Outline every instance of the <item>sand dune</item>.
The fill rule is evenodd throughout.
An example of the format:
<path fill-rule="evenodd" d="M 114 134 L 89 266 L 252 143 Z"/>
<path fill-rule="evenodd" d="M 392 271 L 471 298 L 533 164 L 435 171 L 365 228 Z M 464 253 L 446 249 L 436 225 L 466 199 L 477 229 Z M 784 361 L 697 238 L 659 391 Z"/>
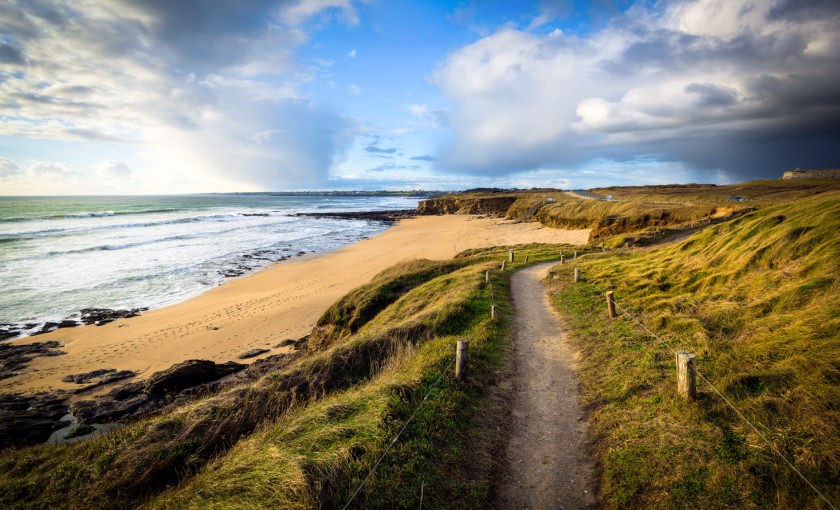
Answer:
<path fill-rule="evenodd" d="M 52 340 L 65 342 L 67 355 L 34 359 L 24 374 L 0 381 L 0 393 L 25 392 L 77 387 L 60 381 L 63 376 L 103 368 L 129 369 L 139 372 L 138 380 L 186 359 L 208 359 L 218 362 L 236 360 L 239 354 L 254 348 L 270 348 L 284 339 L 301 337 L 310 331 L 318 317 L 334 302 L 349 291 L 367 282 L 377 273 L 399 261 L 416 258 L 447 259 L 464 249 L 531 242 L 585 244 L 588 238 L 589 230 L 570 231 L 546 228 L 534 223 L 515 224 L 497 219 L 451 215 L 419 217 L 404 221 L 380 235 L 327 254 L 282 263 L 260 272 L 231 281 L 183 303 L 150 311 L 141 316 L 117 321 L 100 327 L 90 326 L 61 330 L 22 340 L 26 342 Z M 283 351 L 273 348 L 266 355 Z"/>

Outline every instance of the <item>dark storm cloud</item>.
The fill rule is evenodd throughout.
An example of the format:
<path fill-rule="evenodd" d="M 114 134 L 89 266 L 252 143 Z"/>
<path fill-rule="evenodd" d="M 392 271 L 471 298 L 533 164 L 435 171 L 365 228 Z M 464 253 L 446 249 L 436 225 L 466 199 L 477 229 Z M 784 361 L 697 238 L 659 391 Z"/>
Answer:
<path fill-rule="evenodd" d="M 22 51 L 18 48 L 5 42 L 0 41 L 0 64 L 23 64 L 25 61 Z"/>
<path fill-rule="evenodd" d="M 693 83 L 685 86 L 685 92 L 697 95 L 698 99 L 697 104 L 700 106 L 725 106 L 734 103 L 737 99 L 737 92 L 730 88 L 708 83 Z"/>
<path fill-rule="evenodd" d="M 807 21 L 836 16 L 840 10 L 840 3 L 835 0 L 783 0 L 770 10 L 767 18 L 772 21 Z"/>
<path fill-rule="evenodd" d="M 239 1 L 219 0 L 117 0 L 122 8 L 135 10 L 145 15 L 147 30 L 154 39 L 163 43 L 182 64 L 198 68 L 210 67 L 215 68 L 239 61 L 244 53 L 250 53 L 253 49 L 255 36 L 264 36 L 273 27 L 279 35 L 283 32 L 278 28 L 277 15 L 282 7 L 293 2 L 273 0 L 243 0 Z"/>
<path fill-rule="evenodd" d="M 631 162 L 643 156 L 683 164 L 691 171 L 728 179 L 774 177 L 790 167 L 837 167 L 840 154 L 840 2 L 771 0 L 757 3 L 744 0 L 717 2 L 687 0 L 664 2 L 654 8 L 642 3 L 615 17 L 601 30 L 580 38 L 558 32 L 542 35 L 506 27 L 452 54 L 434 77 L 454 106 L 448 116 L 455 140 L 442 150 L 441 166 L 451 171 L 475 175 L 507 175 L 535 168 L 575 168 L 599 159 Z"/>

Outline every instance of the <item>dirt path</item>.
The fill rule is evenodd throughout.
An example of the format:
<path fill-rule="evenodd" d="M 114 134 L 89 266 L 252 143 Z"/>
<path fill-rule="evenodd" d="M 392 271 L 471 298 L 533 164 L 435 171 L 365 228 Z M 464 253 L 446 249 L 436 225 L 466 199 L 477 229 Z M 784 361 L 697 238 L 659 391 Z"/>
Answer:
<path fill-rule="evenodd" d="M 578 383 L 574 368 L 574 355 L 560 321 L 550 304 L 541 280 L 556 262 L 538 265 L 519 271 L 512 276 L 512 291 L 515 313 L 514 350 L 515 354 L 514 393 L 510 431 L 497 506 L 501 508 L 532 509 L 583 509 L 598 508 L 593 491 L 593 464 L 587 436 L 587 427 L 582 408 L 578 401 Z"/>

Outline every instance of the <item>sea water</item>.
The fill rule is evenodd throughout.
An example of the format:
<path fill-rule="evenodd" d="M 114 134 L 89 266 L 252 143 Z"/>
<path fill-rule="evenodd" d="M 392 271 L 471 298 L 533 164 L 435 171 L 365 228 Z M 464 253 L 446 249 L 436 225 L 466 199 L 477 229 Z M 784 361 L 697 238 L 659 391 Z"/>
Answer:
<path fill-rule="evenodd" d="M 295 216 L 299 212 L 371 211 L 415 208 L 420 198 L 395 196 L 287 196 L 267 194 L 210 194 L 175 196 L 75 197 L 0 197 L 0 323 L 31 324 L 22 334 L 36 331 L 46 321 L 57 321 L 78 313 L 82 308 L 124 308 L 158 307 L 182 301 L 220 284 L 232 270 L 256 269 L 304 252 L 331 250 L 381 232 L 388 226 L 380 222 Z"/>

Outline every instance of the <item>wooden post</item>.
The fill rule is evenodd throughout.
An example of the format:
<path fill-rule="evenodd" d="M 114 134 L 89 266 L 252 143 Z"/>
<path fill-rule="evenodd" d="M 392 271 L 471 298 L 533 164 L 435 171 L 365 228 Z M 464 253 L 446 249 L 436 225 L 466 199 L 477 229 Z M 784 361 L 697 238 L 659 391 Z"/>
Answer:
<path fill-rule="evenodd" d="M 510 262 L 514 262 L 514 256 L 515 258 L 514 252 L 513 250 L 509 250 L 509 260 Z"/>
<path fill-rule="evenodd" d="M 602 242 L 602 253 L 605 253 L 606 249 L 605 250 L 605 246 Z"/>
<path fill-rule="evenodd" d="M 573 259 L 576 259 L 577 257 L 577 251 L 574 251 Z"/>
<path fill-rule="evenodd" d="M 527 263 L 529 259 L 529 257 L 527 254 L 524 259 L 524 263 Z"/>
<path fill-rule="evenodd" d="M 561 253 L 560 260 L 560 264 L 563 264 L 564 262 L 564 255 L 565 254 Z"/>
<path fill-rule="evenodd" d="M 458 379 L 462 379 L 466 376 L 467 372 L 468 351 L 469 345 L 469 340 L 459 339 L 457 345 L 456 355 L 455 378 Z"/>
<path fill-rule="evenodd" d="M 504 271 L 506 266 L 506 261 L 503 260 L 501 266 L 501 271 Z"/>
<path fill-rule="evenodd" d="M 680 396 L 687 400 L 692 401 L 696 400 L 696 367 L 695 363 L 696 357 L 694 354 L 684 351 L 676 351 L 677 377 L 677 389 Z"/>
<path fill-rule="evenodd" d="M 580 280 L 580 268 L 577 268 L 577 266 L 574 270 L 574 282 L 579 282 Z"/>
<path fill-rule="evenodd" d="M 495 321 L 497 316 L 497 307 L 494 303 L 491 307 L 491 320 Z"/>
<path fill-rule="evenodd" d="M 490 272 L 488 269 L 485 273 L 485 278 L 486 284 L 489 284 L 490 282 Z"/>
<path fill-rule="evenodd" d="M 614 318 L 617 317 L 613 291 L 607 291 L 606 293 L 607 305 L 609 313 L 610 318 Z"/>

